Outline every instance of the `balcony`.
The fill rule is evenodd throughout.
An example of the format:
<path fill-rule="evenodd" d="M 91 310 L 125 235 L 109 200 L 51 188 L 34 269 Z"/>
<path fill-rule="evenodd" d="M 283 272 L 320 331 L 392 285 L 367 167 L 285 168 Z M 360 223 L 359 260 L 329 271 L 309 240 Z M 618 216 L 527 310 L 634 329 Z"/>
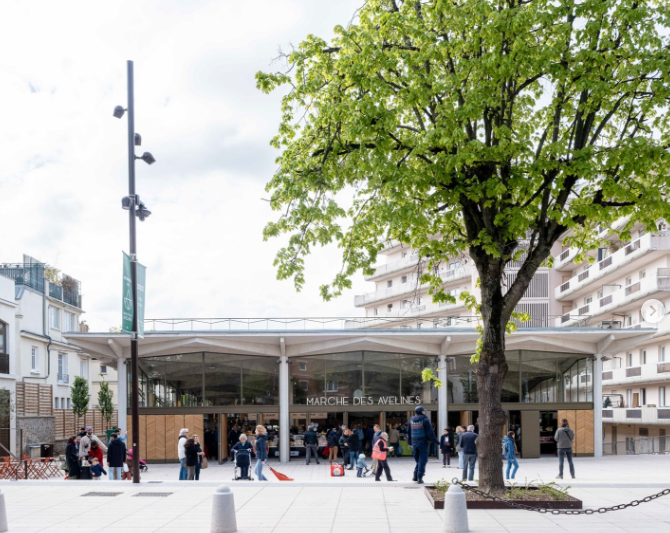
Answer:
<path fill-rule="evenodd" d="M 375 273 L 369 276 L 365 276 L 365 281 L 371 281 L 379 279 L 383 277 L 397 273 L 411 267 L 416 267 L 419 262 L 419 258 L 418 253 L 412 253 L 406 257 L 392 262 L 381 265 L 375 267 Z"/>
<path fill-rule="evenodd" d="M 657 363 L 649 363 L 637 366 L 624 368 L 610 369 L 603 371 L 602 376 L 602 382 L 604 387 L 620 385 L 630 385 L 646 383 L 667 381 L 670 377 L 670 362 L 659 362 Z"/>
<path fill-rule="evenodd" d="M 69 384 L 69 376 L 68 374 L 64 374 L 61 373 L 57 374 L 57 382 L 60 384 Z"/>
<path fill-rule="evenodd" d="M 666 425 L 670 424 L 670 407 L 662 407 L 642 406 L 644 407 L 630 408 L 609 407 L 602 410 L 603 422 L 618 424 L 633 424 Z"/>
<path fill-rule="evenodd" d="M 659 291 L 668 290 L 660 287 L 665 286 L 667 278 L 663 276 L 660 271 L 669 269 L 658 269 L 657 273 L 652 273 L 645 278 L 613 292 L 601 298 L 563 315 L 560 318 L 556 326 L 571 326 L 584 323 L 588 319 L 603 314 L 612 312 L 614 310 L 647 297 Z"/>
<path fill-rule="evenodd" d="M 52 282 L 48 282 L 48 296 L 80 309 L 82 308 L 81 285 L 79 281 L 69 277 L 70 276 L 63 276 L 62 286 Z"/>
<path fill-rule="evenodd" d="M 21 285 L 29 287 L 41 293 L 45 292 L 44 263 L 22 263 L 20 264 L 0 264 L 0 274 L 14 280 L 16 286 Z"/>
<path fill-rule="evenodd" d="M 670 232 L 658 232 L 646 234 L 599 262 L 592 263 L 588 269 L 571 278 L 555 289 L 555 298 L 560 301 L 571 299 L 584 295 L 593 290 L 592 286 L 594 282 L 599 281 L 604 284 L 608 281 L 623 275 L 626 270 L 635 268 L 634 261 L 650 253 L 670 250 Z M 670 274 L 667 278 L 670 287 Z"/>
<path fill-rule="evenodd" d="M 398 298 L 416 293 L 428 289 L 428 284 L 418 286 L 416 279 L 408 279 L 408 283 L 399 284 L 392 287 L 381 289 L 375 292 L 362 295 L 356 295 L 354 299 L 354 306 L 361 307 L 386 300 Z M 440 270 L 440 276 L 445 284 L 465 279 L 471 278 L 471 268 L 468 264 L 453 270 Z"/>

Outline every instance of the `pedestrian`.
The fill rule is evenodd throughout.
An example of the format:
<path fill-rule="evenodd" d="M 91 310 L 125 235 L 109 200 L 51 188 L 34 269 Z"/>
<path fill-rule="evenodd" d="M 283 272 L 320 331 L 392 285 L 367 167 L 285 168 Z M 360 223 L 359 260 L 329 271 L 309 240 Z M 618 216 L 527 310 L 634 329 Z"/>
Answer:
<path fill-rule="evenodd" d="M 388 437 L 388 433 L 383 432 L 376 441 L 373 447 L 373 451 L 372 452 L 373 458 L 377 460 L 377 468 L 375 472 L 375 481 L 379 482 L 381 477 L 382 471 L 385 473 L 387 481 L 394 481 L 391 475 L 390 469 L 388 465 L 387 456 L 389 450 L 387 445 Z"/>
<path fill-rule="evenodd" d="M 473 481 L 475 466 L 477 459 L 477 448 L 476 443 L 478 436 L 474 431 L 476 426 L 470 424 L 465 432 L 460 435 L 460 442 L 463 452 L 463 461 L 464 465 L 463 469 L 462 480 L 465 481 L 467 476 L 468 481 Z M 468 467 L 469 469 L 469 477 L 468 474 Z"/>
<path fill-rule="evenodd" d="M 359 436 L 357 431 L 353 431 L 349 430 L 348 435 L 346 446 L 349 452 L 350 465 L 349 470 L 353 470 L 356 466 L 356 462 L 359 454 L 362 451 L 361 446 L 361 440 Z"/>
<path fill-rule="evenodd" d="M 450 465 L 450 459 L 453 448 L 453 433 L 451 432 L 451 428 L 447 427 L 449 428 L 444 429 L 443 435 L 440 438 L 440 449 L 443 456 L 443 468 Z"/>
<path fill-rule="evenodd" d="M 357 477 L 364 477 L 367 473 L 369 469 L 368 468 L 366 462 L 366 457 L 364 453 L 360 453 L 358 457 L 357 464 Z"/>
<path fill-rule="evenodd" d="M 460 440 L 461 435 L 464 433 L 464 428 L 460 425 L 456 427 L 456 431 L 454 435 L 454 448 L 458 455 L 459 459 L 459 469 L 463 470 L 464 466 L 464 458 L 463 449 Z"/>
<path fill-rule="evenodd" d="M 341 433 L 338 440 L 339 446 L 339 450 L 342 456 L 343 461 L 342 464 L 343 467 L 346 467 L 346 465 L 349 461 L 349 456 L 347 444 L 348 440 L 348 429 L 346 425 L 341 425 Z"/>
<path fill-rule="evenodd" d="M 96 442 L 99 447 L 106 452 L 107 448 L 97 436 L 93 434 L 93 427 L 89 426 L 85 428 L 85 432 L 81 439 L 79 447 L 79 458 L 83 459 L 88 457 L 91 446 L 93 442 Z"/>
<path fill-rule="evenodd" d="M 93 458 L 97 459 L 100 465 L 104 467 L 103 454 L 102 450 L 96 441 L 92 441 L 91 446 L 89 450 L 89 460 Z"/>
<path fill-rule="evenodd" d="M 195 480 L 199 480 L 200 473 L 202 460 L 204 456 L 204 451 L 200 442 L 198 435 L 193 435 L 194 442 L 197 449 L 198 458 L 197 462 L 195 466 Z"/>
<path fill-rule="evenodd" d="M 379 424 L 375 424 L 373 428 L 374 432 L 371 439 L 371 453 L 374 448 L 374 446 L 379 438 L 381 437 L 382 433 L 381 428 Z M 377 459 L 373 457 L 372 471 L 375 472 L 377 471 Z"/>
<path fill-rule="evenodd" d="M 66 461 L 68 468 L 68 475 L 67 479 L 79 479 L 80 470 L 78 452 L 78 445 L 81 438 L 77 435 L 69 438 L 66 447 Z"/>
<path fill-rule="evenodd" d="M 407 442 L 411 449 L 416 464 L 412 480 L 422 485 L 428 458 L 429 443 L 433 442 L 439 445 L 439 442 L 436 437 L 429 419 L 425 415 L 425 410 L 421 405 L 415 408 L 415 415 L 410 419 L 407 431 Z"/>
<path fill-rule="evenodd" d="M 122 429 L 117 427 L 112 434 L 108 442 L 108 447 L 110 444 L 112 435 L 116 434 L 118 439 L 124 442 L 124 445 L 127 441 L 127 433 L 126 431 L 123 435 L 121 430 Z"/>
<path fill-rule="evenodd" d="M 402 450 L 400 446 L 400 434 L 396 426 L 390 429 L 388 433 L 389 435 L 389 446 L 393 448 L 393 454 L 396 458 L 401 455 Z"/>
<path fill-rule="evenodd" d="M 91 457 L 91 463 L 90 468 L 92 479 L 97 481 L 101 480 L 102 474 L 108 475 L 104 469 L 102 464 L 98 461 L 97 457 Z"/>
<path fill-rule="evenodd" d="M 187 469 L 187 480 L 195 480 L 195 468 L 199 458 L 198 449 L 193 438 L 188 438 L 184 445 L 186 458 L 186 462 L 185 462 Z"/>
<path fill-rule="evenodd" d="M 377 431 L 378 424 L 373 427 L 369 426 L 365 429 L 363 434 L 362 441 L 362 451 L 368 450 L 371 452 L 373 446 L 372 442 Z M 359 437 L 360 439 L 360 434 Z"/>
<path fill-rule="evenodd" d="M 126 459 L 123 465 L 123 469 L 121 479 L 124 480 L 132 480 L 132 450 L 127 450 Z"/>
<path fill-rule="evenodd" d="M 304 442 L 306 450 L 306 465 L 310 465 L 311 455 L 314 455 L 317 465 L 320 464 L 318 453 L 318 436 L 313 425 L 310 425 L 307 431 L 304 436 Z"/>
<path fill-rule="evenodd" d="M 240 469 L 240 477 L 243 479 L 249 479 L 249 470 L 251 459 L 251 454 L 253 451 L 253 446 L 249 442 L 246 434 L 242 433 L 239 438 L 239 442 L 234 445 L 232 449 L 233 453 L 237 452 L 235 458 L 235 463 Z"/>
<path fill-rule="evenodd" d="M 564 459 L 567 455 L 571 476 L 574 480 L 575 476 L 575 471 L 573 461 L 573 451 L 574 431 L 569 426 L 569 421 L 564 417 L 561 421 L 561 427 L 558 428 L 553 439 L 557 442 L 557 451 L 559 459 L 559 474 L 556 479 L 563 479 Z"/>
<path fill-rule="evenodd" d="M 514 437 L 516 432 L 512 431 L 509 431 L 503 441 L 503 457 L 507 460 L 506 479 L 510 480 L 510 471 L 513 465 L 515 467 L 511 475 L 511 479 L 514 479 L 517 471 L 519 467 L 519 463 L 516 459 L 516 453 L 517 451 Z"/>
<path fill-rule="evenodd" d="M 333 427 L 327 435 L 327 444 L 329 448 L 329 464 L 337 463 L 339 440 L 337 431 Z"/>
<path fill-rule="evenodd" d="M 228 447 L 232 458 L 232 449 L 238 441 L 241 432 L 238 430 L 238 426 L 236 422 L 228 433 L 227 437 L 228 443 Z"/>
<path fill-rule="evenodd" d="M 257 460 L 255 471 L 259 481 L 268 481 L 262 472 L 264 466 L 268 458 L 268 454 L 267 431 L 263 425 L 257 425 L 255 431 L 256 437 L 254 449 Z"/>
<path fill-rule="evenodd" d="M 123 465 L 125 461 L 127 451 L 126 446 L 122 439 L 115 433 L 112 433 L 107 453 L 107 459 L 110 472 L 110 480 L 121 480 L 123 472 Z"/>
<path fill-rule="evenodd" d="M 179 480 L 188 480 L 188 471 L 186 465 L 186 455 L 185 444 L 188 439 L 188 435 L 189 431 L 188 428 L 182 428 L 179 435 L 178 440 L 177 446 L 178 450 L 178 457 L 180 464 Z"/>

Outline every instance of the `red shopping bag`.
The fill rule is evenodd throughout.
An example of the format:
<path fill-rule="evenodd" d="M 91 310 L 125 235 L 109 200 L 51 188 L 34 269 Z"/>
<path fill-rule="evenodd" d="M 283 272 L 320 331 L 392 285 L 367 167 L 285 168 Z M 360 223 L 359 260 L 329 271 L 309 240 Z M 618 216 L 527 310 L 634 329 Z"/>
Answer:
<path fill-rule="evenodd" d="M 345 474 L 345 470 L 343 465 L 336 464 L 334 465 L 330 465 L 331 471 L 331 477 L 343 477 Z"/>

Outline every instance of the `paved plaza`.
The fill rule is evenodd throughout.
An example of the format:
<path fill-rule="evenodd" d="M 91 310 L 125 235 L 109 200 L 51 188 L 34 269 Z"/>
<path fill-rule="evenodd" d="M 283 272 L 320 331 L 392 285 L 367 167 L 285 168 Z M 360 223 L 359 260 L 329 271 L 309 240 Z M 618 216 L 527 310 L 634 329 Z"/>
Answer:
<path fill-rule="evenodd" d="M 1 482 L 0 487 L 5 496 L 10 532 L 122 531 L 126 533 L 209 531 L 212 496 L 217 486 L 226 482 L 234 492 L 239 532 L 259 533 L 318 532 L 345 533 L 441 531 L 443 513 L 432 509 L 422 490 L 410 482 L 412 463 L 409 458 L 393 460 L 392 472 L 400 481 L 394 484 L 355 477 L 330 478 L 327 464 L 306 466 L 301 461 L 275 467 L 294 478 L 295 482 L 279 482 L 267 471 L 270 482 L 232 482 L 232 465 L 213 465 L 204 471 L 200 482 L 178 482 L 178 465 L 151 465 L 141 484 L 107 481 L 55 481 Z M 591 516 L 556 516 L 516 510 L 469 511 L 470 530 L 474 532 L 626 532 L 645 533 L 670 531 L 670 495 L 626 510 Z M 584 506 L 594 508 L 623 503 L 649 495 L 669 486 L 670 456 L 626 456 L 576 459 L 577 479 L 563 481 L 572 487 L 570 493 L 584 501 Z M 556 474 L 556 458 L 520 461 L 519 481 L 535 479 L 552 480 Z M 456 468 L 444 469 L 434 460 L 429 463 L 427 479 L 431 481 L 455 476 Z M 90 491 L 122 493 L 110 496 L 83 496 Z"/>

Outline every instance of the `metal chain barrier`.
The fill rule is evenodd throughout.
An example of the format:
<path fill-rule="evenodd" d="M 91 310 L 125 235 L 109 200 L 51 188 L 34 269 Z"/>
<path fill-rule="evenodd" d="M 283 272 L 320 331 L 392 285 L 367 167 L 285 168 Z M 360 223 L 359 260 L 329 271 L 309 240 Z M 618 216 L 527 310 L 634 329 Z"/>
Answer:
<path fill-rule="evenodd" d="M 638 500 L 637 499 L 625 504 L 616 505 L 609 507 L 603 507 L 596 509 L 585 509 L 575 510 L 557 509 L 537 508 L 507 500 L 493 495 L 488 494 L 472 486 L 466 484 L 455 478 L 451 482 L 462 487 L 462 488 L 486 499 L 501 502 L 508 506 L 522 510 L 537 512 L 541 514 L 566 515 L 584 515 L 603 514 L 612 511 L 624 510 L 629 507 L 635 507 L 643 503 L 649 502 L 660 497 L 670 494 L 670 489 L 665 489 L 662 491 Z"/>

